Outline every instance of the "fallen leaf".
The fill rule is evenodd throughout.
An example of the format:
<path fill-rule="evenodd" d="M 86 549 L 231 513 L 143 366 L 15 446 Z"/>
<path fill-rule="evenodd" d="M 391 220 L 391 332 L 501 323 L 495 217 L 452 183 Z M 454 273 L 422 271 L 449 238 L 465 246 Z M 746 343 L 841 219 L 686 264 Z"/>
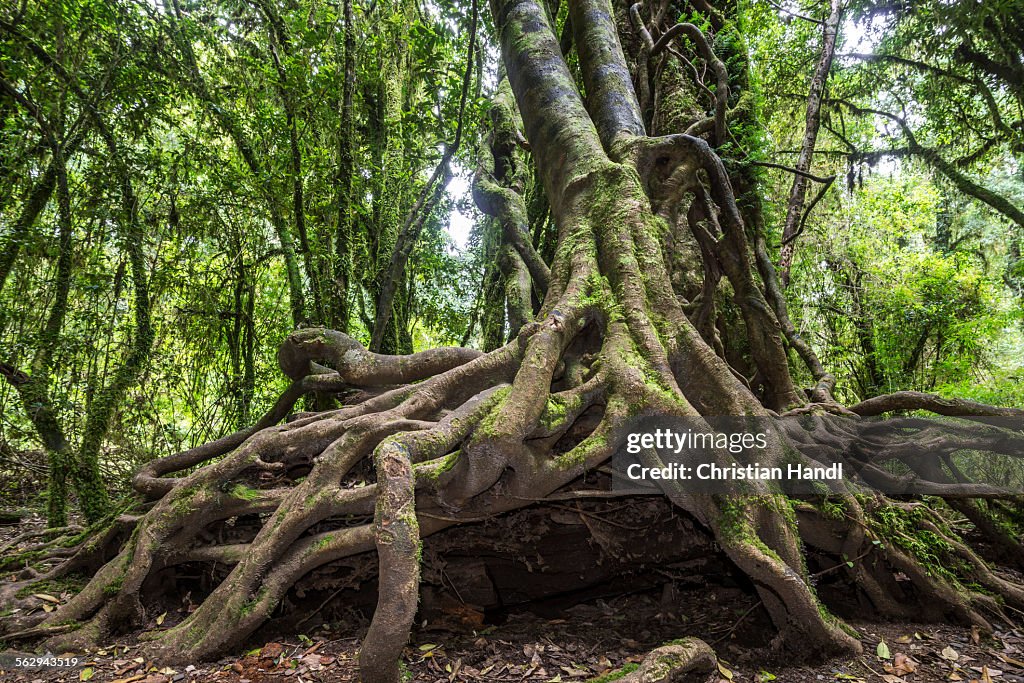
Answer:
<path fill-rule="evenodd" d="M 890 651 L 887 645 L 883 639 L 878 644 L 876 648 L 876 654 L 878 658 L 885 659 L 890 659 L 891 655 Z"/>
<path fill-rule="evenodd" d="M 885 670 L 889 673 L 898 676 L 903 676 L 907 674 L 912 673 L 917 669 L 917 662 L 913 659 L 903 653 L 895 653 L 893 663 L 884 665 Z"/>
<path fill-rule="evenodd" d="M 159 625 L 158 626 L 162 625 L 167 615 L 167 612 L 165 612 L 161 614 L 156 618 L 156 625 Z"/>
<path fill-rule="evenodd" d="M 60 599 L 48 594 L 37 593 L 32 595 L 33 597 L 49 602 L 56 604 L 60 604 Z"/>
<path fill-rule="evenodd" d="M 719 662 L 717 666 L 720 673 L 726 680 L 733 681 L 733 672 L 724 666 Z"/>
<path fill-rule="evenodd" d="M 80 671 L 79 678 L 82 681 L 88 681 L 94 677 L 95 673 L 95 669 L 92 667 L 85 667 Z"/>
<path fill-rule="evenodd" d="M 264 659 L 276 659 L 284 652 L 284 647 L 282 644 L 275 642 L 269 642 L 271 643 L 266 643 L 260 651 L 260 657 Z"/>
<path fill-rule="evenodd" d="M 1011 665 L 1015 667 L 1024 669 L 1024 661 L 1023 661 L 1009 657 L 1000 653 L 994 653 L 996 657 L 1002 661 Z"/>
<path fill-rule="evenodd" d="M 906 683 L 905 679 L 895 675 L 889 674 L 884 674 L 880 676 L 885 683 Z"/>
<path fill-rule="evenodd" d="M 141 680 L 146 677 L 146 674 L 137 674 L 130 677 L 124 678 L 120 678 L 116 679 L 111 683 L 133 683 Z"/>
<path fill-rule="evenodd" d="M 940 656 L 944 659 L 951 661 L 956 661 L 960 659 L 959 653 L 950 646 L 947 646 L 941 651 Z"/>

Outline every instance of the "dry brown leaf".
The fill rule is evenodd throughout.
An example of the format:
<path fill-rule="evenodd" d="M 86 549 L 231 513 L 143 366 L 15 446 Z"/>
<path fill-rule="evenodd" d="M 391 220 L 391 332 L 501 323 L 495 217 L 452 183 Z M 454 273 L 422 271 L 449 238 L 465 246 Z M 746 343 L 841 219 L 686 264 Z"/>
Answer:
<path fill-rule="evenodd" d="M 130 677 L 124 678 L 120 678 L 116 679 L 111 683 L 134 683 L 135 681 L 139 681 L 146 677 L 146 674 L 137 674 Z"/>
<path fill-rule="evenodd" d="M 275 659 L 283 653 L 285 647 L 281 644 L 276 642 L 271 642 L 264 645 L 260 653 L 260 657 L 266 659 Z"/>
<path fill-rule="evenodd" d="M 1024 661 L 1023 661 L 1009 657 L 1000 653 L 991 653 L 995 656 L 1002 661 L 1016 667 L 1024 669 Z"/>
<path fill-rule="evenodd" d="M 887 672 L 891 668 L 890 672 L 898 676 L 903 676 L 907 674 L 915 672 L 917 668 L 917 662 L 912 658 L 903 653 L 896 653 L 891 667 L 886 667 Z"/>

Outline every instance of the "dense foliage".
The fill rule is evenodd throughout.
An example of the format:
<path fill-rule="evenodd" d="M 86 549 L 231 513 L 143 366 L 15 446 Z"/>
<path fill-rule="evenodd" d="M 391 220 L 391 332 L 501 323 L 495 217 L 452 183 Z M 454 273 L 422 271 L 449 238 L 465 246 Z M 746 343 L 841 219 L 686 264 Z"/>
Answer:
<path fill-rule="evenodd" d="M 191 447 L 251 423 L 286 386 L 276 370 L 276 347 L 295 326 L 326 324 L 369 343 L 389 273 L 399 275 L 377 348 L 403 353 L 449 342 L 491 349 L 504 341 L 515 321 L 497 227 L 473 207 L 467 186 L 492 133 L 487 98 L 497 85 L 488 14 L 467 3 L 433 2 L 96 1 L 24 2 L 7 4 L 0 17 L 0 150 L 0 360 L 10 381 L 0 384 L 0 448 L 8 471 L 45 473 L 41 452 L 61 451 L 81 495 L 101 470 L 116 490 L 139 462 Z M 839 380 L 837 394 L 850 401 L 901 389 L 937 390 L 1002 403 L 1020 402 L 1022 281 L 1020 208 L 1024 198 L 1020 22 L 1014 1 L 952 4 L 935 0 L 900 7 L 858 1 L 844 9 L 812 170 L 819 176 L 839 176 L 806 217 L 787 293 L 795 325 Z M 807 84 L 818 56 L 825 9 L 814 3 L 743 2 L 734 32 L 719 31 L 716 49 L 750 55 L 747 82 L 732 88 L 753 118 L 731 124 L 738 158 L 791 164 L 801 143 Z M 777 255 L 791 172 L 751 166 L 766 218 L 768 251 Z M 533 243 L 549 261 L 554 244 L 546 203 L 533 178 L 524 177 Z M 28 392 L 10 378 L 32 378 Z M 391 268 L 404 249 L 409 261 Z"/>

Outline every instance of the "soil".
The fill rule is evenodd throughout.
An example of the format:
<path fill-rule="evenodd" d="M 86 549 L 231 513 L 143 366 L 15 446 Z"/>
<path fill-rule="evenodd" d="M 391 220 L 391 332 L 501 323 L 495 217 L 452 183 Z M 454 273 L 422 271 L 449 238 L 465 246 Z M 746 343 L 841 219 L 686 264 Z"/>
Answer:
<path fill-rule="evenodd" d="M 586 681 L 642 659 L 649 650 L 684 635 L 702 638 L 716 650 L 721 664 L 716 683 L 856 681 L 864 683 L 933 683 L 952 681 L 987 683 L 1024 683 L 1024 630 L 1006 627 L 989 634 L 950 624 L 883 623 L 856 612 L 857 606 L 843 605 L 842 616 L 860 633 L 865 654 L 851 659 L 837 659 L 813 665 L 796 665 L 771 653 L 772 626 L 752 589 L 728 575 L 689 574 L 654 569 L 642 578 L 624 579 L 574 594 L 552 597 L 505 609 L 482 609 L 454 600 L 440 601 L 415 629 L 404 659 L 412 681 L 451 683 L 458 681 L 557 682 Z M 294 626 L 286 630 L 263 629 L 245 651 L 218 661 L 184 666 L 150 661 L 139 655 L 138 634 L 131 634 L 101 650 L 77 653 L 78 665 L 61 669 L 29 669 L 13 667 L 13 650 L 0 654 L 0 682 L 84 681 L 132 683 L 232 683 L 357 681 L 358 637 L 369 624 L 363 611 L 325 611 L 332 619 L 301 634 Z M 188 604 L 152 618 L 150 628 L 164 628 L 183 619 Z M 826 597 L 842 592 L 842 585 L 819 586 Z M 10 526 L 0 532 L 0 545 L 16 534 Z M 17 530 L 21 532 L 39 520 L 25 519 Z M 40 610 L 49 600 L 39 597 Z M 47 596 L 62 601 L 67 595 Z M 660 586 L 651 578 L 661 576 Z"/>

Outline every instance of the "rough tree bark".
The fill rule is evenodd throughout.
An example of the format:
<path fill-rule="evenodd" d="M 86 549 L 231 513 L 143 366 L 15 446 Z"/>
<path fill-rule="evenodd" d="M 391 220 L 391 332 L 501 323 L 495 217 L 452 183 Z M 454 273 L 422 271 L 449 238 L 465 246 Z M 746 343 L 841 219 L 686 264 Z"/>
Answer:
<path fill-rule="evenodd" d="M 506 74 L 558 233 L 557 247 L 549 269 L 531 268 L 548 281 L 541 309 L 507 344 L 488 353 L 447 347 L 404 356 L 374 354 L 343 333 L 322 329 L 296 330 L 281 347 L 278 362 L 293 384 L 255 426 L 145 466 L 134 479 L 135 489 L 148 502 L 84 539 L 73 555 L 41 577 L 27 570 L 24 581 L 53 578 L 85 567 L 98 567 L 83 590 L 52 614 L 9 619 L 3 625 L 5 640 L 44 638 L 54 651 L 78 647 L 144 624 L 155 576 L 184 563 L 217 563 L 231 571 L 181 623 L 145 635 L 150 653 L 164 660 L 209 659 L 242 644 L 272 613 L 295 583 L 317 567 L 374 550 L 380 558 L 378 607 L 360 652 L 364 681 L 397 683 L 401 653 L 418 606 L 420 542 L 443 529 L 522 508 L 566 488 L 607 461 L 631 417 L 769 416 L 776 410 L 840 413 L 834 434 L 777 434 L 757 459 L 766 466 L 804 459 L 792 444 L 808 437 L 845 447 L 843 419 L 909 407 L 971 415 L 986 407 L 901 394 L 846 409 L 828 400 L 812 404 L 791 380 L 778 321 L 765 301 L 750 242 L 722 161 L 705 138 L 687 133 L 648 137 L 631 70 L 619 42 L 624 17 L 606 0 L 570 0 L 572 33 L 587 97 L 582 98 L 546 6 L 538 0 L 491 0 Z M 892 573 L 904 573 L 928 611 L 984 626 L 1001 612 L 995 594 L 1017 609 L 1024 606 L 1023 589 L 991 571 L 929 507 L 839 485 L 827 495 L 792 501 L 767 482 L 757 482 L 741 495 L 693 495 L 666 485 L 668 499 L 714 537 L 723 554 L 751 581 L 778 631 L 775 647 L 798 659 L 859 651 L 858 639 L 819 603 L 804 561 L 805 545 L 837 558 L 872 556 L 872 562 L 837 563 L 882 613 L 905 614 L 913 608 Z M 662 239 L 668 227 L 651 205 L 684 202 L 678 213 L 725 272 L 738 299 L 750 351 L 771 390 L 759 399 L 694 326 L 675 291 Z M 895 525 L 903 535 L 927 530 L 986 593 L 929 572 L 921 559 L 898 544 L 874 543 Z M 707 668 L 714 655 L 698 640 L 655 651 L 642 668 L 645 679 Z M 510 176 L 484 167 L 480 199 L 518 231 L 520 205 L 499 183 Z M 344 407 L 283 420 L 300 397 L 314 390 L 347 396 Z M 931 480 L 936 496 L 1000 498 L 993 489 Z M 209 542 L 213 532 L 239 519 L 252 520 L 235 542 Z M 990 434 L 984 444 L 1020 452 L 1020 441 Z M 651 36 L 690 35 L 694 30 L 651 25 Z M 726 129 L 715 119 L 703 135 Z M 945 454 L 941 435 L 928 434 Z M 701 59 L 713 60 L 710 40 Z M 712 118 L 726 110 L 714 102 Z"/>

